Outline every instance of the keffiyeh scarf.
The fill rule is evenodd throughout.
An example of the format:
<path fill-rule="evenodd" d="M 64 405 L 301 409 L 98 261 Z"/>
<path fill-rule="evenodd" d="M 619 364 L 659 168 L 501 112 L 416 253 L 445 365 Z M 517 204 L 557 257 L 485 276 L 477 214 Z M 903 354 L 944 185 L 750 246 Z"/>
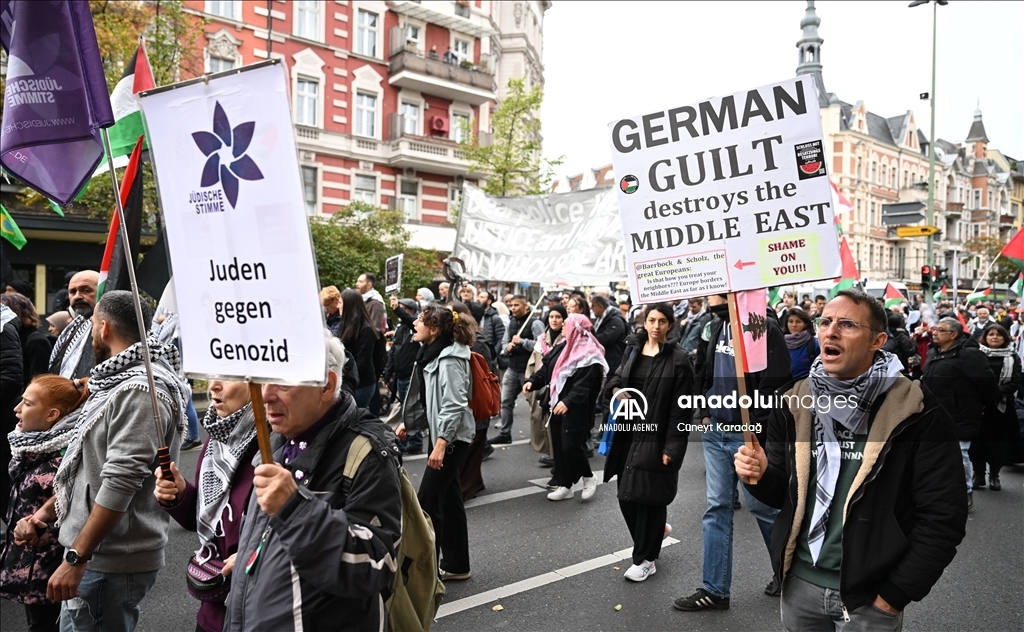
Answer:
<path fill-rule="evenodd" d="M 58 524 L 62 522 L 70 505 L 74 481 L 81 463 L 83 438 L 102 417 L 106 405 L 113 394 L 124 388 L 133 388 L 148 392 L 149 388 L 141 343 L 137 343 L 93 368 L 89 384 L 90 396 L 82 406 L 67 451 L 54 480 L 54 491 Z M 151 339 L 149 345 L 154 381 L 157 385 L 158 397 L 170 405 L 179 431 L 184 439 L 186 428 L 185 403 L 191 396 L 189 388 L 177 375 L 180 368 L 180 357 L 174 345 L 162 345 Z"/>
<path fill-rule="evenodd" d="M 91 317 L 77 315 L 65 329 L 56 342 L 50 358 L 51 365 L 63 351 L 62 363 L 58 368 L 60 376 L 70 379 L 74 379 L 76 370 L 86 344 L 91 344 L 91 332 L 92 322 Z"/>
<path fill-rule="evenodd" d="M 840 424 L 855 435 L 867 434 L 869 429 L 870 411 L 877 397 L 886 392 L 898 379 L 903 368 L 902 364 L 895 355 L 884 351 L 877 351 L 872 365 L 866 372 L 851 380 L 841 380 L 828 376 L 823 367 L 820 355 L 812 364 L 808 380 L 815 406 L 813 410 L 816 447 L 816 484 L 815 501 L 808 536 L 808 543 L 813 563 L 817 562 L 824 540 L 831 506 L 840 470 L 841 451 L 834 424 Z M 844 397 L 845 406 L 834 406 L 835 399 L 840 396 Z M 856 402 L 856 406 L 850 406 L 850 402 Z"/>
<path fill-rule="evenodd" d="M 1013 348 L 1009 346 L 1001 348 L 991 348 L 984 345 L 980 345 L 980 350 L 988 357 L 995 357 L 1002 358 L 1002 365 L 997 380 L 999 385 L 1010 383 L 1012 376 L 1014 361 L 1014 352 Z M 1005 412 L 1007 407 L 1007 403 L 1004 398 L 995 407 L 1001 412 Z"/>
<path fill-rule="evenodd" d="M 225 535 L 221 520 L 226 506 L 229 510 L 228 521 L 234 520 L 230 512 L 230 500 L 231 482 L 241 463 L 242 458 L 256 437 L 255 421 L 251 403 L 247 403 L 244 407 L 225 417 L 219 417 L 211 405 L 201 423 L 210 435 L 199 474 L 197 529 L 201 545 L 196 554 L 202 562 L 220 556 L 215 544 L 215 538 Z"/>
<path fill-rule="evenodd" d="M 592 326 L 589 319 L 581 314 L 570 314 L 566 320 L 563 329 L 566 339 L 565 347 L 559 356 L 552 370 L 550 393 L 550 401 L 552 406 L 558 403 L 559 397 L 568 378 L 579 369 L 596 364 L 602 367 L 603 375 L 608 373 L 608 364 L 604 357 L 605 349 L 592 333 Z"/>
<path fill-rule="evenodd" d="M 9 465 L 9 469 L 12 479 L 17 479 L 20 474 L 22 463 L 26 456 L 36 454 L 48 454 L 60 451 L 67 447 L 70 441 L 79 415 L 80 407 L 57 421 L 48 431 L 24 432 L 16 430 L 9 433 L 7 437 L 11 447 L 12 457 Z"/>

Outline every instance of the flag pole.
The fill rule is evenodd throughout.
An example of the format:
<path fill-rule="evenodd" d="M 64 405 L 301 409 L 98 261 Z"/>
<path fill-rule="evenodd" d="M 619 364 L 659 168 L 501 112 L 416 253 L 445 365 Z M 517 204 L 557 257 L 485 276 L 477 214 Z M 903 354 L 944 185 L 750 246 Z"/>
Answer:
<path fill-rule="evenodd" d="M 732 344 L 734 352 L 734 365 L 737 382 L 737 404 L 740 408 L 741 422 L 745 427 L 749 427 L 750 422 L 749 411 L 747 407 L 739 406 L 739 401 L 747 396 L 745 378 L 745 373 L 743 369 L 743 355 L 741 351 L 743 343 L 742 330 L 738 312 L 737 296 L 735 292 L 729 292 L 728 299 Z M 753 433 L 748 430 L 743 431 L 744 443 L 748 449 L 753 449 Z M 741 477 L 744 483 L 751 485 L 756 485 L 758 480 L 748 477 Z"/>
<path fill-rule="evenodd" d="M 125 216 L 114 166 L 107 128 L 101 128 L 100 132 L 105 155 L 110 166 L 109 170 L 114 196 L 116 210 L 120 226 L 119 231 L 127 263 L 127 269 L 129 277 L 145 366 L 157 437 L 162 444 L 163 431 L 159 416 L 159 409 L 155 381 L 153 375 L 150 352 L 147 336 L 147 325 L 144 323 L 139 291 L 136 278 L 134 256 L 131 251 Z M 161 445 L 157 451 L 163 480 L 174 480 L 170 468 L 170 454 L 168 445 Z"/>

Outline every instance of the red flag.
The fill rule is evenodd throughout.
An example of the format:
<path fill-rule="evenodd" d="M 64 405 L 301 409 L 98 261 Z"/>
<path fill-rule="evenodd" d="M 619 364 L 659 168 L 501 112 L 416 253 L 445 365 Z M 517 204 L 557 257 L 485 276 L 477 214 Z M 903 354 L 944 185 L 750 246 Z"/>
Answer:
<path fill-rule="evenodd" d="M 1024 229 L 1018 229 L 1015 235 L 1000 252 L 1000 255 L 1009 259 L 1020 269 L 1024 271 Z"/>
<path fill-rule="evenodd" d="M 766 289 L 762 288 L 755 290 L 736 292 L 736 306 L 741 335 L 738 340 L 734 340 L 734 350 L 736 357 L 742 359 L 742 365 L 744 373 L 753 373 L 767 369 L 767 331 L 766 308 L 767 304 Z"/>
<path fill-rule="evenodd" d="M 129 235 L 133 242 L 129 247 L 134 256 L 138 256 L 138 242 L 141 231 L 142 209 L 142 182 L 140 164 L 144 136 L 139 136 L 121 181 L 119 195 L 125 213 Z M 127 284 L 126 259 L 120 233 L 119 215 L 115 212 L 111 221 L 99 274 L 99 281 L 97 291 L 97 302 L 106 290 L 120 289 Z"/>

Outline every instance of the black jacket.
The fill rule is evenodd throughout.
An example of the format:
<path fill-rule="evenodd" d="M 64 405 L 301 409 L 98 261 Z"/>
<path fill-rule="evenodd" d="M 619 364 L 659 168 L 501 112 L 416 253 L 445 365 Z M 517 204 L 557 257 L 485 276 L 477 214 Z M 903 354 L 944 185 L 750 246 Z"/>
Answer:
<path fill-rule="evenodd" d="M 352 355 L 355 359 L 358 370 L 358 389 L 374 384 L 384 368 L 385 363 L 381 362 L 380 372 L 376 368 L 376 364 L 379 340 L 370 325 L 364 324 L 357 333 L 354 340 L 345 341 L 346 352 Z"/>
<path fill-rule="evenodd" d="M 252 493 L 243 522 L 238 548 L 239 572 L 231 574 L 232 586 L 228 596 L 225 632 L 297 630 L 295 604 L 298 600 L 303 630 L 367 630 L 386 629 L 381 591 L 388 587 L 393 575 L 401 529 L 402 510 L 399 471 L 399 454 L 392 431 L 381 421 L 358 407 L 350 396 L 343 394 L 330 422 L 319 432 L 307 448 L 288 466 L 300 488 L 272 519 L 261 511 Z M 372 447 L 349 485 L 344 484 L 343 472 L 350 444 L 358 433 L 368 437 Z M 244 572 L 245 565 L 269 525 L 270 531 L 252 572 Z M 280 462 L 284 437 L 274 434 L 272 440 L 276 461 Z"/>
<path fill-rule="evenodd" d="M 953 421 L 930 391 L 902 376 L 872 407 L 869 434 L 860 471 L 850 490 L 843 523 L 840 592 L 848 612 L 870 603 L 879 595 L 897 610 L 924 598 L 952 560 L 965 533 L 967 503 L 963 467 Z M 781 508 L 773 526 L 770 553 L 776 578 L 783 582 L 790 569 L 808 498 L 813 498 L 815 483 L 809 476 L 811 452 L 814 448 L 812 415 L 808 409 L 784 405 L 770 416 L 765 445 L 769 467 L 756 485 L 747 485 L 748 492 L 771 507 Z M 799 380 L 785 395 L 808 396 L 810 392 L 807 380 Z"/>
<path fill-rule="evenodd" d="M 609 306 L 606 310 L 603 318 L 598 327 L 594 328 L 594 335 L 605 349 L 605 357 L 610 371 L 614 371 L 619 365 L 626 347 L 627 326 L 618 309 Z"/>
<path fill-rule="evenodd" d="M 643 430 L 627 432 L 615 432 L 604 470 L 604 482 L 608 482 L 614 475 L 619 475 L 618 498 L 623 501 L 656 505 L 672 503 L 677 491 L 679 470 L 686 452 L 689 433 L 683 425 L 692 422 L 693 409 L 678 407 L 678 397 L 692 395 L 693 383 L 691 366 L 686 353 L 677 347 L 673 340 L 661 345 L 660 351 L 653 359 L 645 386 L 641 388 L 647 403 L 647 414 L 642 418 L 622 423 L 643 423 Z M 618 389 L 628 386 L 635 369 L 635 360 L 642 352 L 647 339 L 647 333 L 642 331 L 632 338 L 622 361 L 614 373 L 607 381 L 602 398 L 609 397 Z M 662 454 L 668 455 L 672 460 L 667 466 L 663 464 Z"/>
<path fill-rule="evenodd" d="M 980 430 L 983 407 L 995 406 L 1000 397 L 996 378 L 990 369 L 987 357 L 979 350 L 978 345 L 965 334 L 961 335 L 944 353 L 935 348 L 930 349 L 921 380 L 938 399 L 956 422 L 959 441 L 970 441 L 977 437 Z"/>
<path fill-rule="evenodd" d="M 502 340 L 505 333 L 505 326 L 496 310 L 492 305 L 485 310 L 480 328 L 492 350 L 492 357 L 496 358 L 499 354 Z"/>
<path fill-rule="evenodd" d="M 533 325 L 537 320 L 528 314 L 524 319 L 518 319 L 511 317 L 502 340 L 505 347 L 517 333 L 523 341 L 531 341 L 529 344 L 519 344 L 514 346 L 512 350 L 507 356 L 508 368 L 518 372 L 524 372 L 534 347 L 532 342 L 536 340 Z M 521 327 L 523 332 L 518 333 Z M 523 327 L 524 321 L 528 323 Z"/>
<path fill-rule="evenodd" d="M 890 329 L 887 331 L 888 339 L 881 349 L 896 355 L 903 365 L 905 369 L 909 368 L 909 358 L 917 353 L 916 346 L 911 340 L 905 329 Z"/>
<path fill-rule="evenodd" d="M 763 371 L 745 374 L 746 394 L 753 398 L 755 390 L 762 396 L 766 397 L 793 380 L 791 358 L 782 330 L 772 309 L 768 309 L 766 318 L 768 339 L 768 355 L 767 368 Z M 711 388 L 714 380 L 714 370 L 715 348 L 723 327 L 729 324 L 724 320 L 715 316 L 710 323 L 710 333 L 708 341 L 702 338 L 696 356 L 696 373 L 701 377 L 698 395 L 703 395 Z M 764 439 L 764 427 L 771 413 L 770 409 L 754 407 L 750 409 L 750 423 L 762 423 L 762 431 L 758 439 Z M 700 418 L 710 417 L 710 410 L 706 408 L 700 410 Z"/>
<path fill-rule="evenodd" d="M 385 382 L 390 383 L 395 378 L 407 379 L 411 377 L 417 354 L 420 345 L 412 340 L 414 333 L 413 324 L 416 318 L 400 305 L 394 308 L 395 315 L 399 322 L 394 334 L 393 343 L 387 354 L 387 360 L 384 371 Z"/>
<path fill-rule="evenodd" d="M 48 372 L 49 358 L 53 349 L 48 336 L 34 327 L 22 325 L 19 331 L 23 356 L 23 363 L 24 383 L 26 387 L 34 376 Z"/>
<path fill-rule="evenodd" d="M 21 396 L 24 384 L 24 365 L 21 341 L 19 335 L 19 322 L 17 316 L 3 327 L 0 339 L 0 407 L 0 420 L 2 424 L 3 442 L 7 443 L 6 434 L 14 430 L 17 423 L 17 418 L 13 410 Z M 1 464 L 6 474 L 7 460 Z M 6 450 L 4 452 L 9 458 L 10 452 Z M 6 506 L 6 497 L 2 500 Z"/>
<path fill-rule="evenodd" d="M 598 363 L 578 369 L 567 378 L 558 397 L 558 401 L 563 402 L 568 409 L 566 414 L 562 416 L 562 426 L 565 432 L 588 432 L 593 428 L 595 405 L 600 394 L 603 378 L 603 369 Z M 545 355 L 541 367 L 525 381 L 535 391 L 549 385 L 554 367 L 565 348 L 564 340 Z"/>

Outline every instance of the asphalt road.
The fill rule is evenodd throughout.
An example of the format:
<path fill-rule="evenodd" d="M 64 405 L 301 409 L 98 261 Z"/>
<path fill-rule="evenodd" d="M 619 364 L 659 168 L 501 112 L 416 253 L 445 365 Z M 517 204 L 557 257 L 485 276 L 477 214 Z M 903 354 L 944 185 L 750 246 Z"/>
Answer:
<path fill-rule="evenodd" d="M 672 600 L 700 587 L 702 553 L 701 516 L 705 505 L 704 466 L 700 443 L 692 442 L 681 469 L 679 494 L 667 512 L 673 529 L 659 560 L 657 574 L 640 584 L 624 581 L 631 543 L 617 505 L 614 484 L 600 486 L 593 500 L 581 504 L 580 497 L 555 503 L 545 499 L 545 491 L 530 480 L 546 481 L 548 471 L 537 466 L 537 456 L 526 443 L 500 448 L 482 468 L 487 489 L 468 506 L 472 579 L 448 584 L 446 598 L 433 629 L 439 632 L 462 630 L 722 630 L 780 630 L 779 600 L 762 594 L 771 572 L 768 557 L 752 516 L 744 508 L 736 512 L 731 610 L 687 613 L 672 610 Z M 907 608 L 903 628 L 908 631 L 1024 630 L 1024 466 L 1003 469 L 1003 491 L 977 490 L 966 537 L 951 565 L 926 599 Z M 183 569 L 198 539 L 172 522 L 166 567 L 142 604 L 141 632 L 193 632 L 197 602 L 185 592 Z M 21 606 L 4 600 L 0 614 L 0 629 L 11 632 L 26 629 Z M 528 427 L 523 403 L 519 404 L 512 435 L 523 440 Z M 426 465 L 423 456 L 405 461 L 416 486 Z M 189 475 L 193 474 L 198 450 L 182 454 L 180 468 Z M 595 472 L 603 467 L 603 456 L 590 460 Z"/>

